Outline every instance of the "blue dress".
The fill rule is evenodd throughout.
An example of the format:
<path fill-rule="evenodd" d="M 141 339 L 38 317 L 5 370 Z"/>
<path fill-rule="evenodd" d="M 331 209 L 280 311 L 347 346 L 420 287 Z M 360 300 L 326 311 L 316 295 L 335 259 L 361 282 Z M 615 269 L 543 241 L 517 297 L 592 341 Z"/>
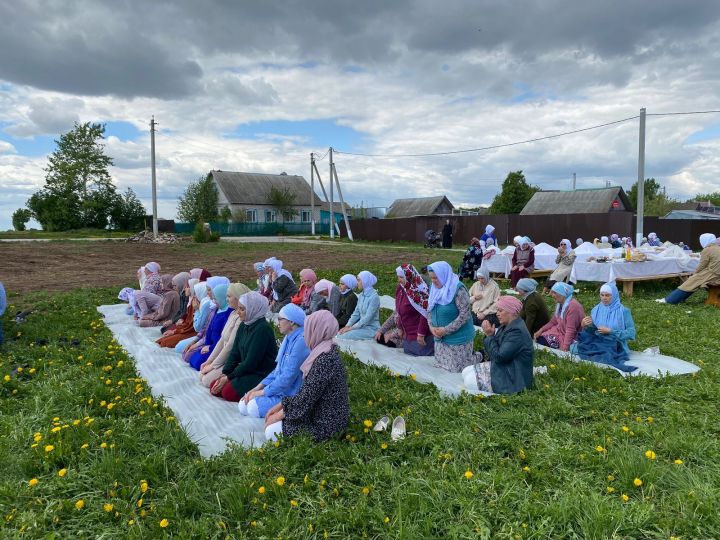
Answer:
<path fill-rule="evenodd" d="M 583 359 L 609 365 L 623 372 L 633 372 L 639 368 L 624 364 L 629 358 L 630 349 L 627 342 L 636 339 L 636 332 L 634 322 L 630 310 L 623 305 L 623 322 L 624 328 L 614 329 L 607 335 L 600 333 L 594 324 L 589 325 L 581 332 L 577 333 L 577 342 L 570 347 L 571 353 L 577 354 Z"/>
<path fill-rule="evenodd" d="M 358 303 L 346 326 L 352 326 L 353 329 L 343 334 L 338 334 L 337 339 L 358 340 L 372 339 L 380 326 L 379 317 L 380 299 L 378 294 L 374 288 L 369 288 L 362 291 L 358 298 Z"/>
<path fill-rule="evenodd" d="M 214 348 L 220 339 L 222 332 L 232 310 L 226 309 L 221 312 L 216 312 L 207 329 L 204 340 L 204 345 L 209 347 L 208 352 L 204 354 L 201 352 L 202 347 L 193 352 L 189 359 L 190 366 L 199 371 L 201 366 L 211 354 Z"/>

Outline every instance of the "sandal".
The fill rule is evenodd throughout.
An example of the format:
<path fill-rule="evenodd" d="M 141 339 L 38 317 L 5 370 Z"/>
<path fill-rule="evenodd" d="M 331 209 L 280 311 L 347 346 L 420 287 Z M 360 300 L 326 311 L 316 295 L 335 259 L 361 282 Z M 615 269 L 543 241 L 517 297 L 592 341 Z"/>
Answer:
<path fill-rule="evenodd" d="M 383 416 L 375 425 L 373 429 L 373 431 L 377 431 L 378 432 L 386 430 L 389 424 L 390 420 L 388 416 Z"/>
<path fill-rule="evenodd" d="M 397 416 L 393 421 L 391 433 L 391 438 L 394 442 L 405 438 L 406 432 L 406 426 L 404 418 L 401 416 Z"/>

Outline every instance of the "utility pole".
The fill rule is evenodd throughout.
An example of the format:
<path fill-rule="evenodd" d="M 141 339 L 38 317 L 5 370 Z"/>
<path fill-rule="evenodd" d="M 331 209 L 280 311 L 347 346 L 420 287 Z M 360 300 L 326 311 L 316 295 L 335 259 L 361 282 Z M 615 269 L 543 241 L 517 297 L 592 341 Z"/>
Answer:
<path fill-rule="evenodd" d="M 639 143 L 638 166 L 637 200 L 636 233 L 636 246 L 640 246 L 640 243 L 644 234 L 644 188 L 645 166 L 645 143 L 646 109 L 641 107 L 639 122 Z"/>
<path fill-rule="evenodd" d="M 573 191 L 577 190 L 576 189 L 576 173 L 573 173 L 572 188 Z"/>
<path fill-rule="evenodd" d="M 315 195 L 314 190 L 314 154 L 312 151 L 310 154 L 311 162 L 310 160 L 311 178 L 311 233 L 314 237 L 315 233 L 314 205 L 314 199 Z"/>
<path fill-rule="evenodd" d="M 330 216 L 329 220 L 330 228 L 330 238 L 334 240 L 335 234 L 334 226 L 333 189 L 333 149 L 331 146 L 329 149 L 329 164 L 330 186 L 330 195 L 329 208 Z"/>
<path fill-rule="evenodd" d="M 158 227 L 157 204 L 156 173 L 155 146 L 155 129 L 156 123 L 153 116 L 150 123 L 151 143 L 151 167 L 152 189 L 153 226 L 153 235 L 156 240 L 158 237 Z"/>

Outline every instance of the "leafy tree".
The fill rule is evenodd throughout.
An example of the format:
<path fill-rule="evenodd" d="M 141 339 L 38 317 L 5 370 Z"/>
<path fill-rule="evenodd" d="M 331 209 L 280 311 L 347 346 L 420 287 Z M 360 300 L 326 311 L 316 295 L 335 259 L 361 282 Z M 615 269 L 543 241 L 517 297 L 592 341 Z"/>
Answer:
<path fill-rule="evenodd" d="M 275 208 L 282 217 L 283 223 L 288 219 L 291 219 L 297 215 L 298 211 L 294 206 L 296 196 L 289 188 L 285 187 L 281 188 L 272 186 L 267 196 L 267 204 Z"/>
<path fill-rule="evenodd" d="M 694 201 L 709 201 L 716 206 L 720 206 L 720 192 L 712 192 L 714 193 L 703 194 L 699 194 L 694 197 Z"/>
<path fill-rule="evenodd" d="M 81 211 L 82 202 L 77 194 L 71 191 L 57 193 L 46 189 L 42 189 L 31 196 L 26 204 L 45 231 L 60 231 L 81 228 L 83 225 Z"/>
<path fill-rule="evenodd" d="M 224 206 L 226 207 L 223 207 L 219 214 L 219 218 L 223 221 L 227 222 L 231 221 L 233 215 L 232 211 L 229 206 Z"/>
<path fill-rule="evenodd" d="M 644 185 L 644 201 L 646 206 L 651 201 L 658 197 L 661 193 L 663 187 L 653 178 L 646 178 Z M 627 193 L 629 199 L 634 209 L 637 209 L 637 204 L 638 200 L 637 198 L 638 186 L 636 181 Z"/>
<path fill-rule="evenodd" d="M 119 196 L 114 206 L 111 211 L 111 224 L 114 229 L 129 231 L 139 229 L 143 227 L 146 213 L 145 207 L 131 188 L 128 188 L 123 196 Z"/>
<path fill-rule="evenodd" d="M 488 212 L 490 214 L 517 214 L 521 212 L 524 207 L 533 195 L 539 188 L 528 184 L 521 170 L 508 173 L 508 174 L 502 185 L 501 192 L 495 196 Z"/>
<path fill-rule="evenodd" d="M 643 214 L 647 216 L 663 216 L 670 212 L 678 202 L 677 200 L 667 196 L 662 185 L 657 182 L 654 178 L 645 179 L 644 190 L 644 203 Z M 628 197 L 634 209 L 637 209 L 637 183 L 636 181 L 628 192 Z"/>
<path fill-rule="evenodd" d="M 179 199 L 177 215 L 180 220 L 185 222 L 192 223 L 208 222 L 217 220 L 218 216 L 218 206 L 219 194 L 217 188 L 210 175 L 200 177 L 195 181 L 190 183 L 183 194 Z"/>
<path fill-rule="evenodd" d="M 12 219 L 13 227 L 18 231 L 25 231 L 27 222 L 32 218 L 32 213 L 29 209 L 21 208 L 15 211 L 12 215 Z"/>

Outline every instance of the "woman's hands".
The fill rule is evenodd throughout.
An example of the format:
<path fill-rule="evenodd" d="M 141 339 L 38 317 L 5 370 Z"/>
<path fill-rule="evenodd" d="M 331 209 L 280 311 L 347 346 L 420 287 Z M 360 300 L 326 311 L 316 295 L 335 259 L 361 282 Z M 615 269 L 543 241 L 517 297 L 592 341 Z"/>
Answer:
<path fill-rule="evenodd" d="M 490 337 L 495 335 L 496 329 L 495 325 L 490 324 L 487 320 L 483 320 L 482 323 L 481 327 L 486 336 Z"/>
<path fill-rule="evenodd" d="M 223 387 L 230 381 L 226 375 L 222 375 L 211 388 L 211 393 L 216 396 L 221 394 Z"/>
<path fill-rule="evenodd" d="M 265 418 L 265 428 L 272 424 L 283 420 L 285 416 L 285 413 L 281 402 L 268 411 Z"/>

